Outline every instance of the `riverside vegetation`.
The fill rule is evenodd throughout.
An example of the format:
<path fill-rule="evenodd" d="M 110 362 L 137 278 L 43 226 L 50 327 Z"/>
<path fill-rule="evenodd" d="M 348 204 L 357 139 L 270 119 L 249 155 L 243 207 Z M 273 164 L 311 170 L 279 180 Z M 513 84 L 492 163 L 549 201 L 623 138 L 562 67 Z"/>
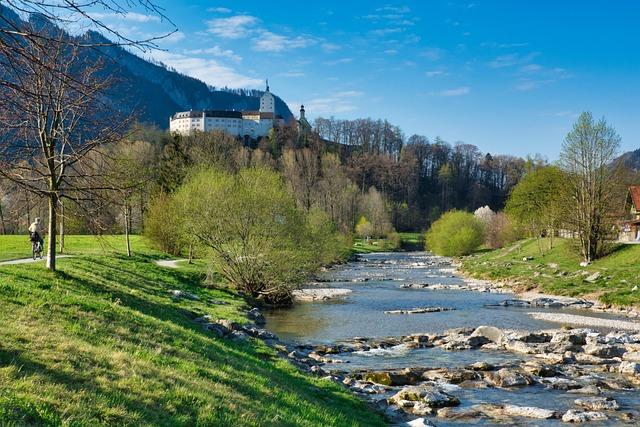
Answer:
<path fill-rule="evenodd" d="M 193 320 L 201 316 L 246 323 L 246 302 L 235 290 L 219 282 L 211 282 L 203 286 L 207 263 L 199 262 L 176 270 L 159 267 L 154 262 L 168 256 L 152 249 L 146 240 L 138 237 L 133 239 L 134 255 L 129 257 L 105 250 L 96 239 L 69 236 L 68 244 L 75 257 L 60 259 L 57 273 L 49 271 L 41 264 L 0 266 L 0 321 L 3 331 L 0 347 L 0 418 L 5 425 L 137 425 L 252 425 L 256 426 L 275 425 L 382 425 L 382 418 L 345 390 L 329 381 L 305 375 L 260 341 L 249 339 L 220 339 Z M 17 241 L 28 244 L 25 237 L 0 236 L 0 259 L 15 258 Z M 122 249 L 125 243 L 123 237 L 107 237 L 109 243 Z M 177 291 L 196 298 L 176 298 Z"/>

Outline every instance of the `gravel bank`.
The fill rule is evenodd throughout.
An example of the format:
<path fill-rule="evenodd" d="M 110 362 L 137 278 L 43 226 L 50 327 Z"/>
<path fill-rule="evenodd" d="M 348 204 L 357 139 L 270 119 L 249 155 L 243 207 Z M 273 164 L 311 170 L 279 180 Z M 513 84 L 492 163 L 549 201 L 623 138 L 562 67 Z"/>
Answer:
<path fill-rule="evenodd" d="M 554 313 L 550 313 L 530 312 L 529 315 L 536 319 L 541 320 L 558 323 L 574 325 L 585 326 L 599 327 L 615 329 L 622 329 L 627 330 L 640 331 L 640 322 L 606 319 L 595 317 L 568 314 Z"/>
<path fill-rule="evenodd" d="M 293 293 L 294 299 L 298 301 L 319 301 L 331 299 L 345 296 L 351 293 L 353 291 L 350 289 L 338 288 L 315 288 L 313 289 L 306 289 L 294 290 Z"/>

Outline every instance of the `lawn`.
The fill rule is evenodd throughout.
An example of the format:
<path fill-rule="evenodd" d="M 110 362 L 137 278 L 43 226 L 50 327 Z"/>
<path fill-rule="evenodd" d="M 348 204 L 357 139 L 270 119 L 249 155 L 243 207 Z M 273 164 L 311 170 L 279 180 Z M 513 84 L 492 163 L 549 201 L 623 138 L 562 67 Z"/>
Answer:
<path fill-rule="evenodd" d="M 640 245 L 616 245 L 610 254 L 585 267 L 579 265 L 581 260 L 570 239 L 554 239 L 554 248 L 541 255 L 538 244 L 534 239 L 521 241 L 504 249 L 483 252 L 463 259 L 463 270 L 474 277 L 495 280 L 508 280 L 515 283 L 518 289 L 536 289 L 543 292 L 571 296 L 586 296 L 600 299 L 604 303 L 622 306 L 640 306 L 640 251 Z M 600 272 L 600 277 L 593 282 L 587 282 L 586 278 L 596 272 Z M 549 246 L 548 240 L 544 239 L 540 242 L 545 249 Z M 529 257 L 534 259 L 522 261 Z"/>
<path fill-rule="evenodd" d="M 193 320 L 203 314 L 245 322 L 246 303 L 239 295 L 221 285 L 203 283 L 203 263 L 174 270 L 156 266 L 154 261 L 165 256 L 146 247 L 143 240 L 137 240 L 138 250 L 132 258 L 106 250 L 84 236 L 69 238 L 69 252 L 102 254 L 59 259 L 59 272 L 48 272 L 41 263 L 0 267 L 0 425 L 57 425 L 94 426 L 98 425 L 165 426 L 358 426 L 383 425 L 382 418 L 343 388 L 329 381 L 303 374 L 261 342 L 255 341 L 244 343 L 218 339 L 201 329 Z M 170 297 L 170 289 L 180 289 L 197 294 L 201 300 L 175 300 Z M 12 251 L 4 245 L 0 253 L 7 258 Z"/>
<path fill-rule="evenodd" d="M 65 243 L 64 254 L 102 255 L 107 254 L 126 253 L 126 241 L 124 235 L 93 236 L 94 235 L 70 235 L 65 237 Z M 31 257 L 31 244 L 27 235 L 0 235 L 0 261 Z M 149 250 L 149 245 L 144 237 L 135 235 L 130 238 L 133 251 Z M 59 240 L 56 245 L 59 249 Z"/>
<path fill-rule="evenodd" d="M 390 251 L 403 250 L 423 250 L 424 245 L 423 240 L 423 235 L 420 233 L 405 233 L 397 233 L 397 239 L 370 239 L 368 243 L 363 239 L 359 238 L 355 240 L 352 251 L 355 253 L 366 253 Z"/>

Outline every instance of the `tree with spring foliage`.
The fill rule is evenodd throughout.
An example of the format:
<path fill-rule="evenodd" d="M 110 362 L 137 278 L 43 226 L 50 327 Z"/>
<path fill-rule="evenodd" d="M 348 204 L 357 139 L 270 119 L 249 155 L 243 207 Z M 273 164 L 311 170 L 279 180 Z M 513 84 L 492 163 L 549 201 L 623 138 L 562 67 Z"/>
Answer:
<path fill-rule="evenodd" d="M 576 233 L 581 254 L 584 260 L 589 262 L 603 255 L 607 240 L 611 238 L 610 233 L 614 225 L 613 214 L 619 201 L 615 199 L 619 193 L 617 189 L 621 183 L 619 168 L 611 165 L 617 155 L 621 140 L 615 129 L 607 123 L 604 118 L 596 121 L 590 113 L 584 112 L 579 117 L 572 129 L 565 138 L 560 156 L 560 166 L 566 175 L 568 201 L 566 221 L 571 230 Z"/>

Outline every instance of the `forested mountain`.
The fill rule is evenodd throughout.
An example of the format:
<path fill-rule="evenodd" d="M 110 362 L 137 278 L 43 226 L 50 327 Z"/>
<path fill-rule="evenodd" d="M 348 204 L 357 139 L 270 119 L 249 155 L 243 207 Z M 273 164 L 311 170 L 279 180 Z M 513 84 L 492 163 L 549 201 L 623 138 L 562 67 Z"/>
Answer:
<path fill-rule="evenodd" d="M 102 75 L 115 77 L 114 83 L 107 94 L 108 102 L 113 108 L 126 114 L 134 111 L 138 121 L 152 124 L 164 129 L 168 128 L 168 117 L 177 111 L 193 109 L 233 109 L 238 110 L 259 108 L 260 91 L 234 90 L 215 90 L 202 81 L 179 73 L 160 64 L 150 62 L 118 46 L 108 46 L 90 50 L 82 48 L 81 53 L 94 61 L 103 61 Z M 19 24 L 40 27 L 52 25 L 43 18 L 36 15 L 31 15 L 28 22 L 23 22 L 16 13 L 4 5 L 0 5 L 1 26 L 5 19 Z M 82 42 L 88 42 L 109 44 L 110 42 L 99 33 L 90 31 L 76 39 Z M 276 97 L 276 112 L 287 120 L 292 117 L 292 113 L 282 99 Z"/>
<path fill-rule="evenodd" d="M 640 149 L 636 149 L 638 150 L 626 152 L 616 159 L 616 163 L 620 162 L 626 167 L 636 172 L 640 172 Z"/>

